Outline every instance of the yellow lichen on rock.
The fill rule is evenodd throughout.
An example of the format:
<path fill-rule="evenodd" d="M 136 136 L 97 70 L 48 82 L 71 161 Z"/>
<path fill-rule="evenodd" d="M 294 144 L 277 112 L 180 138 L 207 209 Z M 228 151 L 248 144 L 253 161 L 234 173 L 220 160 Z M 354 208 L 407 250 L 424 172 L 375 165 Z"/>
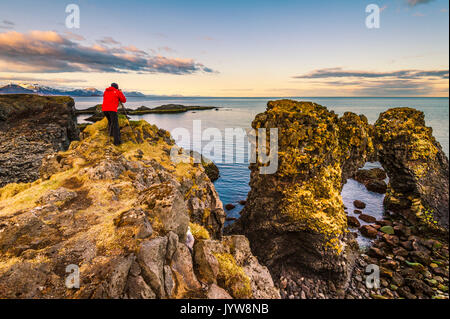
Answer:
<path fill-rule="evenodd" d="M 290 100 L 268 101 L 267 112 L 257 115 L 252 125 L 255 128 L 265 127 L 266 128 L 278 128 L 279 165 L 277 174 L 280 176 L 289 176 L 296 175 L 309 176 L 314 175 L 316 168 L 328 161 L 330 157 L 339 157 L 338 143 L 336 138 L 337 134 L 337 117 L 333 112 L 329 112 L 326 108 L 317 104 L 309 102 L 299 102 Z"/>
<path fill-rule="evenodd" d="M 232 255 L 228 253 L 216 253 L 214 255 L 218 261 L 219 267 L 219 272 L 217 276 L 218 285 L 230 292 L 233 297 L 239 299 L 247 299 L 252 298 L 252 291 L 249 278 L 241 267 L 237 265 L 236 261 Z"/>
<path fill-rule="evenodd" d="M 432 128 L 426 126 L 424 113 L 415 109 L 404 107 L 388 109 L 381 114 L 374 126 L 374 138 L 381 162 L 390 177 L 390 185 L 391 191 L 387 194 L 385 202 L 388 207 L 414 212 L 416 218 L 424 225 L 433 230 L 440 228 L 443 232 L 448 231 L 449 218 L 448 213 L 448 159 L 442 150 L 441 146 L 432 135 Z"/>
<path fill-rule="evenodd" d="M 191 232 L 195 239 L 195 240 L 206 239 L 210 239 L 210 236 L 208 231 L 202 226 L 196 223 L 192 223 L 192 222 L 188 225 L 190 225 Z"/>
<path fill-rule="evenodd" d="M 189 218 L 183 191 L 187 188 L 179 184 L 181 179 L 195 177 L 197 184 L 211 183 L 200 166 L 173 163 L 170 158 L 170 147 L 174 145 L 169 133 L 143 121 L 131 122 L 132 132 L 125 119 L 121 116 L 120 121 L 123 144 L 115 147 L 108 135 L 106 119 L 86 127 L 79 141 L 73 141 L 67 151 L 52 154 L 45 158 L 40 171 L 42 178 L 32 183 L 10 184 L 0 189 L 0 215 L 6 223 L 0 231 L 0 278 L 7 276 L 11 268 L 30 263 L 42 264 L 45 256 L 52 255 L 44 261 L 50 269 L 59 268 L 63 269 L 69 264 L 78 264 L 84 273 L 97 274 L 76 295 L 65 289 L 63 279 L 53 286 L 53 293 L 66 297 L 91 297 L 90 287 L 95 287 L 103 279 L 97 272 L 116 263 L 116 258 L 122 259 L 124 255 L 137 253 L 141 241 L 167 235 L 171 231 L 175 231 L 181 241 L 185 239 Z M 6 296 L 14 290 L 11 282 L 4 280 L 0 285 L 0 296 Z M 133 223 L 117 222 L 123 214 L 140 217 Z M 205 238 L 210 235 L 206 231 L 198 233 Z M 177 170 L 177 165 L 184 166 Z M 35 292 L 29 292 L 31 297 Z"/>
<path fill-rule="evenodd" d="M 295 221 L 299 229 L 310 230 L 322 234 L 330 241 L 341 237 L 346 229 L 346 217 L 344 212 L 344 207 L 340 193 L 341 171 L 339 163 L 322 168 L 316 176 L 306 182 L 289 187 L 283 191 L 285 196 L 286 204 L 282 210 Z M 339 254 L 341 250 L 339 240 L 333 240 L 335 244 L 331 245 Z"/>

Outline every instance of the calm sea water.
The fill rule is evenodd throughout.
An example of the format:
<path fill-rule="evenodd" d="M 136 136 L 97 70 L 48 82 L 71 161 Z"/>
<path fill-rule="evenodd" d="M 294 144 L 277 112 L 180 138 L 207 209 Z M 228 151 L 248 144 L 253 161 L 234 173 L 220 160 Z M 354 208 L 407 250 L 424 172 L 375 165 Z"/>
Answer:
<path fill-rule="evenodd" d="M 201 120 L 202 129 L 211 128 L 218 128 L 224 137 L 225 128 L 249 128 L 256 114 L 264 112 L 267 102 L 276 98 L 168 98 L 164 99 L 130 98 L 126 107 L 134 108 L 143 105 L 150 107 L 171 103 L 190 105 L 215 106 L 220 107 L 219 111 L 213 110 L 197 111 L 175 114 L 149 114 L 141 116 L 134 116 L 133 119 L 143 119 L 164 129 L 171 131 L 176 128 L 187 128 L 191 134 L 192 142 L 193 120 Z M 431 126 L 435 137 L 441 144 L 447 156 L 449 151 L 449 98 L 332 98 L 294 97 L 295 100 L 310 101 L 323 105 L 341 115 L 347 111 L 366 115 L 370 123 L 374 123 L 381 112 L 393 107 L 412 107 L 424 112 L 427 126 Z M 218 155 L 203 154 L 216 162 L 220 170 L 221 177 L 215 182 L 215 186 L 224 204 L 231 203 L 236 204 L 236 208 L 228 213 L 231 217 L 239 217 L 239 213 L 242 208 L 237 202 L 247 198 L 249 178 L 248 162 L 238 163 L 222 164 Z M 365 212 L 378 216 L 382 213 L 382 205 L 383 195 L 374 194 L 366 191 L 364 186 L 355 181 L 349 180 L 342 193 L 345 205 L 350 208 L 354 199 L 363 199 L 368 205 Z M 222 162 L 225 155 L 233 155 L 237 158 L 242 155 L 246 158 L 247 145 L 240 145 L 231 141 L 223 144 Z M 76 108 L 83 109 L 101 103 L 101 98 L 76 98 Z M 181 146 L 188 149 L 193 147 L 187 142 L 177 142 Z M 79 122 L 83 121 L 85 117 L 79 117 Z M 376 162 L 371 166 L 377 166 Z"/>

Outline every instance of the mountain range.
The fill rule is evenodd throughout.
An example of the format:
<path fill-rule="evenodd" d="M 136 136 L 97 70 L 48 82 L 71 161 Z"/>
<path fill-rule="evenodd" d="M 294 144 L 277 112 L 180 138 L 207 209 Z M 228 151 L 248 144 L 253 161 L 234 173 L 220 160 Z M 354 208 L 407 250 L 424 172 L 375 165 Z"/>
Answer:
<path fill-rule="evenodd" d="M 44 86 L 37 84 L 8 84 L 0 88 L 0 94 L 28 94 L 51 95 L 60 95 L 78 97 L 87 97 L 102 96 L 103 92 L 98 90 L 94 88 L 78 89 L 61 89 Z M 136 97 L 142 97 L 146 96 L 142 93 L 133 91 L 131 92 L 124 92 L 125 96 Z"/>

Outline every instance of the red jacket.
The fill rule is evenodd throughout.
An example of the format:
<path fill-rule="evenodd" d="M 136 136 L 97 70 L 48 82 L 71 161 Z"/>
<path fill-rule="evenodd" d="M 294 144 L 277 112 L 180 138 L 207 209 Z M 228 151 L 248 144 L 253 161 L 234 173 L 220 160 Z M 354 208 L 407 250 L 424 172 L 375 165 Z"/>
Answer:
<path fill-rule="evenodd" d="M 105 91 L 103 95 L 103 98 L 102 111 L 112 111 L 117 112 L 118 108 L 119 102 L 125 103 L 126 102 L 126 98 L 123 93 L 119 90 L 113 87 L 108 87 Z"/>

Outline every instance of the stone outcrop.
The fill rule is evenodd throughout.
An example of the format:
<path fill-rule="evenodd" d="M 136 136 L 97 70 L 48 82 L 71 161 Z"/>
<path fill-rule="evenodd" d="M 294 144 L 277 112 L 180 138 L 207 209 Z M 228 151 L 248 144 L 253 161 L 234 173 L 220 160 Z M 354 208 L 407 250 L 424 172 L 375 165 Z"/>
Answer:
<path fill-rule="evenodd" d="M 78 133 L 73 99 L 69 97 L 48 97 L 24 94 L 12 94 L 10 95 L 0 95 L 0 187 L 12 182 L 30 182 L 39 178 L 39 168 L 44 157 L 48 154 L 67 149 L 71 141 L 78 139 Z"/>
<path fill-rule="evenodd" d="M 261 299 L 276 298 L 280 297 L 278 290 L 274 287 L 272 279 L 267 268 L 259 264 L 257 259 L 252 255 L 247 237 L 236 235 L 232 236 L 225 236 L 222 241 L 212 240 L 200 240 L 195 246 L 194 254 L 195 258 L 194 260 L 197 267 L 198 278 L 203 282 L 213 285 L 217 284 L 227 290 L 232 297 L 241 299 L 254 298 Z"/>
<path fill-rule="evenodd" d="M 390 179 L 388 192 L 385 203 L 388 209 L 400 211 L 409 219 L 420 221 L 431 228 L 444 228 L 448 233 L 449 221 L 449 172 L 448 159 L 442 150 L 441 146 L 432 135 L 432 128 L 426 127 L 423 112 L 408 108 L 393 108 L 381 114 L 375 125 L 374 138 L 380 160 Z"/>
<path fill-rule="evenodd" d="M 352 177 L 359 168 L 364 166 L 365 162 L 372 161 L 376 158 L 376 155 L 372 140 L 373 126 L 369 124 L 367 119 L 364 115 L 360 115 L 350 112 L 345 112 L 343 116 L 338 119 L 339 135 L 339 147 L 341 151 L 342 163 L 342 182 L 345 183 L 348 178 Z"/>
<path fill-rule="evenodd" d="M 227 232 L 244 234 L 249 238 L 252 250 L 278 279 L 285 272 L 291 277 L 303 277 L 344 282 L 347 275 L 353 252 L 345 238 L 347 220 L 340 194 L 342 182 L 348 176 L 352 176 L 355 170 L 364 165 L 370 146 L 370 139 L 367 129 L 367 121 L 363 118 L 348 112 L 341 120 L 334 113 L 315 103 L 283 100 L 269 102 L 265 112 L 256 116 L 252 124 L 252 128 L 278 128 L 278 171 L 274 174 L 259 174 L 259 163 L 250 165 L 251 172 L 250 191 L 241 217 Z M 350 135 L 354 131 L 357 137 Z"/>
<path fill-rule="evenodd" d="M 278 172 L 270 175 L 259 174 L 260 163 L 251 164 L 251 190 L 240 219 L 227 229 L 227 233 L 242 233 L 249 238 L 253 251 L 270 270 L 283 298 L 443 298 L 448 297 L 448 239 L 431 237 L 424 233 L 417 222 L 400 217 L 405 210 L 411 212 L 418 203 L 432 212 L 434 217 L 444 225 L 448 218 L 448 162 L 439 145 L 431 135 L 431 129 L 425 127 L 422 113 L 411 109 L 392 109 L 382 114 L 374 127 L 364 117 L 348 112 L 340 118 L 322 106 L 312 103 L 283 100 L 268 103 L 267 111 L 256 116 L 252 128 L 278 128 Z M 398 208 L 399 216 L 391 211 L 382 221 L 363 214 L 358 217 L 370 224 L 361 226 L 361 234 L 374 239 L 374 246 L 369 249 L 367 255 L 356 252 L 352 234 L 347 235 L 347 224 L 360 226 L 359 219 L 346 217 L 340 195 L 341 189 L 347 178 L 354 177 L 373 191 L 385 192 L 386 173 L 382 169 L 359 170 L 367 161 L 381 160 L 391 182 L 386 201 L 389 209 Z M 364 274 L 369 263 L 377 265 L 381 268 L 382 288 L 368 289 L 364 283 Z M 423 210 L 417 216 L 425 222 L 431 218 Z M 354 206 L 364 208 L 366 204 L 355 200 Z"/>
<path fill-rule="evenodd" d="M 143 121 L 131 122 L 137 142 L 123 117 L 119 118 L 124 143 L 118 147 L 112 145 L 107 133 L 107 122 L 103 120 L 85 128 L 81 140 L 72 142 L 68 150 L 48 155 L 41 166 L 39 180 L 27 183 L 11 183 L 0 189 L 0 298 L 209 298 L 216 297 L 275 298 L 279 295 L 266 268 L 260 265 L 251 253 L 246 239 L 240 236 L 221 237 L 225 214 L 216 191 L 201 164 L 185 163 L 172 163 L 169 152 L 174 143 L 169 133 Z M 80 284 L 79 289 L 67 289 L 66 282 L 75 266 L 79 268 Z M 202 259 L 198 253 L 193 255 L 186 243 L 189 226 L 195 238 L 193 252 L 203 251 L 209 257 Z M 212 265 L 218 266 L 212 277 L 200 276 Z M 206 245 L 214 246 L 214 250 L 201 249 Z"/>

